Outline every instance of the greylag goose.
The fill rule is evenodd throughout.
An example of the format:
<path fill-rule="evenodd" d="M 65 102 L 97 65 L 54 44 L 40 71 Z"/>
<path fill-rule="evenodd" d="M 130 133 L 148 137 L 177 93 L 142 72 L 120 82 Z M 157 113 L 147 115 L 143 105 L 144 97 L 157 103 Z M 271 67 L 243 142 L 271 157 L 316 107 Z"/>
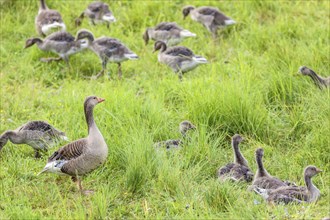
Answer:
<path fill-rule="evenodd" d="M 149 39 L 151 39 L 155 41 L 161 41 L 165 42 L 167 46 L 173 46 L 178 44 L 185 38 L 190 37 L 194 37 L 197 35 L 189 31 L 184 29 L 179 26 L 174 22 L 160 22 L 156 27 L 152 28 L 147 28 L 143 36 L 146 46 L 148 43 Z"/>
<path fill-rule="evenodd" d="M 264 167 L 263 165 L 262 158 L 264 154 L 264 152 L 262 148 L 258 148 L 255 153 L 256 157 L 256 161 L 258 168 L 254 177 L 253 181 L 252 186 L 249 187 L 250 190 L 252 190 L 256 188 L 260 188 L 268 190 L 272 189 L 276 189 L 280 187 L 287 186 L 291 183 L 286 183 L 277 178 L 270 175 Z"/>
<path fill-rule="evenodd" d="M 43 40 L 39 38 L 29 38 L 26 42 L 25 48 L 31 47 L 32 45 L 37 44 L 37 45 L 41 50 L 46 51 L 50 51 L 55 53 L 59 55 L 59 57 L 57 58 L 42 58 L 41 61 L 46 62 L 63 60 L 68 64 L 70 55 L 79 52 L 84 49 L 88 47 L 88 42 L 85 40 L 75 40 L 75 39 L 70 33 L 63 31 L 58 31 L 60 32 L 55 32 L 48 36 Z"/>
<path fill-rule="evenodd" d="M 168 150 L 170 150 L 174 148 L 179 148 L 183 141 L 180 139 L 172 139 L 168 140 L 155 143 L 154 147 L 160 148 L 164 147 Z M 188 131 L 196 129 L 196 126 L 194 125 L 189 121 L 185 120 L 186 121 L 182 121 L 179 125 L 179 130 L 183 138 L 185 138 L 187 134 Z"/>
<path fill-rule="evenodd" d="M 317 86 L 318 86 L 321 90 L 323 86 L 325 87 L 329 87 L 330 85 L 330 77 L 325 78 L 320 76 L 311 69 L 305 66 L 301 66 L 299 69 L 299 72 L 304 75 L 307 75 L 312 78 L 312 79 Z"/>
<path fill-rule="evenodd" d="M 58 174 L 63 175 L 67 175 L 71 176 L 73 181 L 76 182 L 79 189 L 83 194 L 88 194 L 93 192 L 88 190 L 83 190 L 79 176 L 86 174 L 90 172 L 98 167 L 105 162 L 108 154 L 108 148 L 106 143 L 103 137 L 94 120 L 93 114 L 93 110 L 95 106 L 99 103 L 103 102 L 105 99 L 94 96 L 90 96 L 85 99 L 84 104 L 84 108 L 85 118 L 87 123 L 88 129 L 88 136 L 70 143 L 64 146 L 55 152 L 50 156 L 46 165 L 42 171 L 38 175 L 45 172 L 49 172 Z"/>
<path fill-rule="evenodd" d="M 201 6 L 203 7 L 196 8 L 193 6 L 185 6 L 182 11 L 184 18 L 190 14 L 192 20 L 196 21 L 204 25 L 204 26 L 208 31 L 212 33 L 213 37 L 217 37 L 217 30 L 222 27 L 235 24 L 236 22 L 221 12 L 220 12 L 218 8 L 206 6 Z"/>
<path fill-rule="evenodd" d="M 182 80 L 183 73 L 187 72 L 197 67 L 198 65 L 207 63 L 207 60 L 203 57 L 199 55 L 195 55 L 191 50 L 185 47 L 181 46 L 176 46 L 167 48 L 167 46 L 164 42 L 160 41 L 156 41 L 154 45 L 154 52 L 158 50 L 160 50 L 160 51 L 158 55 L 158 61 L 161 63 L 165 64 L 171 68 L 174 72 L 179 74 L 179 79 Z"/>
<path fill-rule="evenodd" d="M 36 158 L 40 157 L 39 150 L 46 150 L 50 147 L 56 144 L 60 139 L 64 140 L 68 140 L 64 132 L 58 130 L 48 123 L 44 121 L 30 121 L 14 130 L 8 130 L 1 134 L 0 139 L 0 150 L 5 146 L 8 140 L 15 144 L 26 144 L 32 147 L 35 151 L 35 156 Z"/>
<path fill-rule="evenodd" d="M 62 19 L 61 15 L 58 11 L 49 9 L 46 4 L 44 0 L 40 0 L 40 5 L 39 9 L 38 14 L 35 19 L 35 26 L 38 34 L 44 37 L 52 32 L 53 29 L 58 30 L 56 31 L 61 30 L 65 31 L 66 27 Z"/>
<path fill-rule="evenodd" d="M 77 36 L 77 40 L 83 39 L 87 39 L 89 47 L 94 53 L 98 55 L 102 63 L 102 70 L 93 78 L 97 78 L 104 74 L 108 62 L 113 62 L 118 64 L 118 73 L 120 79 L 122 76 L 121 66 L 121 62 L 128 60 L 135 60 L 139 58 L 138 56 L 129 49 L 121 42 L 115 38 L 103 37 L 96 39 L 95 40 L 93 35 L 90 31 L 86 30 L 79 30 Z"/>
<path fill-rule="evenodd" d="M 314 166 L 310 165 L 304 169 L 304 180 L 307 187 L 287 186 L 281 187 L 274 190 L 267 191 L 256 187 L 255 191 L 265 198 L 268 202 L 273 203 L 282 203 L 287 204 L 292 202 L 297 203 L 307 202 L 309 203 L 317 201 L 321 194 L 319 190 L 312 182 L 311 178 L 322 171 L 318 168 Z"/>
<path fill-rule="evenodd" d="M 116 21 L 116 19 L 113 14 L 109 8 L 108 4 L 101 2 L 94 2 L 90 3 L 85 11 L 75 20 L 76 26 L 80 26 L 83 18 L 86 17 L 88 17 L 93 25 L 95 25 L 98 23 L 104 23 L 104 21 L 107 25 L 107 28 L 109 28 L 110 24 Z"/>
<path fill-rule="evenodd" d="M 237 182 L 242 181 L 251 182 L 253 178 L 253 174 L 250 169 L 247 161 L 241 153 L 239 149 L 239 143 L 240 143 L 244 140 L 240 135 L 236 134 L 232 137 L 232 146 L 234 153 L 234 163 L 230 163 L 220 168 L 219 169 L 217 173 L 218 177 L 221 181 L 226 181 L 224 180 L 230 179 Z"/>

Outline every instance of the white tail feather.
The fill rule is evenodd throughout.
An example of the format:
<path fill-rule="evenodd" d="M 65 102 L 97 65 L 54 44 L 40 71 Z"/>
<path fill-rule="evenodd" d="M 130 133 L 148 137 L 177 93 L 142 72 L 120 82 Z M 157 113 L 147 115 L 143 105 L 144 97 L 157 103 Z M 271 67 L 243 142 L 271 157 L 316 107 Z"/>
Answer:
<path fill-rule="evenodd" d="M 60 174 L 64 174 L 61 170 L 62 166 L 66 163 L 68 162 L 66 161 L 60 160 L 62 161 L 53 161 L 46 164 L 46 165 L 41 172 L 40 172 L 36 175 L 39 175 L 45 172 L 48 172 Z"/>
<path fill-rule="evenodd" d="M 196 37 L 196 34 L 191 32 L 187 30 L 182 30 L 180 33 L 181 36 L 184 37 Z"/>
<path fill-rule="evenodd" d="M 225 25 L 228 26 L 226 25 L 231 25 L 236 24 L 236 21 L 232 20 L 225 20 Z"/>
<path fill-rule="evenodd" d="M 135 54 L 133 53 L 131 54 L 125 54 L 124 56 L 129 59 L 131 60 L 135 60 L 140 58 Z"/>
<path fill-rule="evenodd" d="M 208 63 L 207 59 L 203 58 L 205 57 L 198 56 L 196 56 L 192 58 L 195 62 L 200 63 Z"/>
<path fill-rule="evenodd" d="M 260 188 L 255 186 L 254 188 L 253 186 L 253 189 L 254 191 L 265 199 L 267 199 L 269 196 L 269 191 L 266 189 Z"/>
<path fill-rule="evenodd" d="M 102 18 L 102 20 L 110 22 L 116 22 L 116 18 L 115 17 L 111 15 L 112 16 L 104 15 Z"/>

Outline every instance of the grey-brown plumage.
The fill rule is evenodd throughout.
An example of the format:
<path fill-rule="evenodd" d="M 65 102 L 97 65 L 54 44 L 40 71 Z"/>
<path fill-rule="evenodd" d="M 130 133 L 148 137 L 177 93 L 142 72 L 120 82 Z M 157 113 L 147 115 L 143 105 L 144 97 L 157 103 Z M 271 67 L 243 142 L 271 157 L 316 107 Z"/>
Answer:
<path fill-rule="evenodd" d="M 309 76 L 317 86 L 321 89 L 324 87 L 329 87 L 330 85 L 330 77 L 327 77 L 325 78 L 321 76 L 316 73 L 311 69 L 305 66 L 301 66 L 299 69 L 299 71 L 301 74 Z"/>
<path fill-rule="evenodd" d="M 35 19 L 35 24 L 36 30 L 38 34 L 44 37 L 49 34 L 54 30 L 58 31 L 59 30 L 65 31 L 66 27 L 64 23 L 60 13 L 58 11 L 49 9 L 46 4 L 44 0 L 40 0 L 40 5 L 38 14 Z"/>
<path fill-rule="evenodd" d="M 281 187 L 274 190 L 266 191 L 257 187 L 255 191 L 265 198 L 268 202 L 277 203 L 282 203 L 286 204 L 291 203 L 297 203 L 308 202 L 308 203 L 317 201 L 320 196 L 320 192 L 317 188 L 312 182 L 311 178 L 322 171 L 316 167 L 311 165 L 308 165 L 304 170 L 304 174 L 303 174 L 306 186 L 307 187 L 287 186 Z"/>
<path fill-rule="evenodd" d="M 93 25 L 95 25 L 98 23 L 106 23 L 108 29 L 110 27 L 110 23 L 112 23 L 116 21 L 116 19 L 113 15 L 112 11 L 109 9 L 109 5 L 105 3 L 101 2 L 93 2 L 91 3 L 90 3 L 85 11 L 75 20 L 76 26 L 80 26 L 83 18 L 86 17 L 88 17 Z"/>
<path fill-rule="evenodd" d="M 232 137 L 232 146 L 234 154 L 234 163 L 230 163 L 218 169 L 217 175 L 220 180 L 224 181 L 229 179 L 237 182 L 242 181 L 251 182 L 253 178 L 253 174 L 249 167 L 248 168 L 248 163 L 247 161 L 241 153 L 239 149 L 239 145 L 243 140 L 243 139 L 240 135 L 236 134 Z"/>
<path fill-rule="evenodd" d="M 106 70 L 106 66 L 108 62 L 118 63 L 118 73 L 120 79 L 122 77 L 121 62 L 128 60 L 135 60 L 139 58 L 138 56 L 117 39 L 113 38 L 106 37 L 102 37 L 95 40 L 93 35 L 90 31 L 86 30 L 80 30 L 77 34 L 77 40 L 83 39 L 87 39 L 89 47 L 94 53 L 98 55 L 102 63 L 102 70 L 96 75 L 96 79 L 97 78 L 104 74 Z"/>
<path fill-rule="evenodd" d="M 85 116 L 88 128 L 88 136 L 68 144 L 64 146 L 50 156 L 48 162 L 44 168 L 40 173 L 46 172 L 50 172 L 60 174 L 68 175 L 73 177 L 73 180 L 77 182 L 80 190 L 84 193 L 88 193 L 90 191 L 83 191 L 79 177 L 80 176 L 88 173 L 95 169 L 105 162 L 108 154 L 108 148 L 106 143 L 103 137 L 94 120 L 93 114 L 93 110 L 96 105 L 104 101 L 105 99 L 94 96 L 90 96 L 85 99 L 84 104 L 84 108 Z"/>
<path fill-rule="evenodd" d="M 55 32 L 48 36 L 44 39 L 43 40 L 39 38 L 29 38 L 26 42 L 25 48 L 31 47 L 32 45 L 37 44 L 37 45 L 41 50 L 46 51 L 50 51 L 59 55 L 59 57 L 57 58 L 42 58 L 41 61 L 46 62 L 54 61 L 58 61 L 62 59 L 68 64 L 70 55 L 77 53 L 84 49 L 88 48 L 88 42 L 85 40 L 75 40 L 75 39 L 70 33 L 63 31 L 58 31 L 60 32 Z"/>
<path fill-rule="evenodd" d="M 174 22 L 160 22 L 156 27 L 152 28 L 147 28 L 143 36 L 143 38 L 145 42 L 145 44 L 148 44 L 149 39 L 151 39 L 155 41 L 163 41 L 166 45 L 171 46 L 173 46 L 178 44 L 185 38 L 190 37 L 194 37 L 197 35 L 189 31 L 184 29 L 179 26 Z"/>
<path fill-rule="evenodd" d="M 197 8 L 193 6 L 185 6 L 182 11 L 184 18 L 190 14 L 192 19 L 193 20 L 198 22 L 204 25 L 205 28 L 212 33 L 213 37 L 217 37 L 217 31 L 218 29 L 226 26 L 235 24 L 236 22 L 214 7 L 204 6 Z"/>
<path fill-rule="evenodd" d="M 166 44 L 164 42 L 160 41 L 156 41 L 154 45 L 154 52 L 158 50 L 160 51 L 158 55 L 158 61 L 170 67 L 174 72 L 179 74 L 179 79 L 182 80 L 182 77 L 184 73 L 189 71 L 195 69 L 198 65 L 207 63 L 207 60 L 203 57 L 199 55 L 195 55 L 191 50 L 183 46 L 178 46 L 170 47 L 168 48 Z"/>
<path fill-rule="evenodd" d="M 8 130 L 1 134 L 0 139 L 0 151 L 4 147 L 9 140 L 14 144 L 26 144 L 32 147 L 35 151 L 35 158 L 40 157 L 39 150 L 46 150 L 50 147 L 56 144 L 60 139 L 67 140 L 65 133 L 57 129 L 48 123 L 44 121 L 30 121 L 25 124 L 14 130 Z"/>
<path fill-rule="evenodd" d="M 164 148 L 168 150 L 179 148 L 183 141 L 182 139 L 169 139 L 169 140 L 158 142 L 153 145 L 157 148 Z M 195 130 L 196 128 L 197 127 L 190 122 L 191 121 L 186 120 L 184 121 L 182 121 L 179 125 L 179 130 L 183 138 L 184 139 L 185 139 L 189 130 Z"/>
<path fill-rule="evenodd" d="M 268 190 L 271 189 L 276 189 L 280 187 L 287 186 L 288 186 L 286 183 L 279 179 L 270 175 L 264 167 L 263 165 L 262 158 L 264 154 L 264 152 L 262 148 L 258 148 L 255 153 L 256 157 L 256 161 L 258 168 L 254 177 L 252 185 L 250 188 L 250 189 L 254 189 L 256 187 Z"/>

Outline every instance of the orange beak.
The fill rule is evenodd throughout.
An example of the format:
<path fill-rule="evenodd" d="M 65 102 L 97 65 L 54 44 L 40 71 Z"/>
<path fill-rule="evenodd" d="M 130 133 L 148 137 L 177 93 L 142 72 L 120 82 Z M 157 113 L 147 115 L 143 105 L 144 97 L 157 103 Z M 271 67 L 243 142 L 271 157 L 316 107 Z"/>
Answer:
<path fill-rule="evenodd" d="M 99 104 L 100 103 L 106 100 L 103 98 L 98 97 L 97 99 Z"/>

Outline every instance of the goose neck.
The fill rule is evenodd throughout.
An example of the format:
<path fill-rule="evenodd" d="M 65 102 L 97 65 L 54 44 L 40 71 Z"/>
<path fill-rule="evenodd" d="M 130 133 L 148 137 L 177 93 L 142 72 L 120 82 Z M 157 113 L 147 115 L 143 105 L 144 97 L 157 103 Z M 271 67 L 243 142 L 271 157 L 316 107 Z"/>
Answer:
<path fill-rule="evenodd" d="M 263 165 L 262 156 L 263 155 L 257 155 L 256 158 L 256 160 L 258 168 L 257 173 L 258 177 L 268 177 L 270 176 L 266 170 Z"/>
<path fill-rule="evenodd" d="M 320 192 L 314 184 L 313 184 L 310 176 L 306 176 L 306 174 L 304 178 L 306 186 L 310 196 L 309 201 L 310 202 L 316 201 L 320 195 Z"/>
<path fill-rule="evenodd" d="M 88 134 L 89 134 L 93 131 L 91 130 L 97 129 L 97 127 L 94 120 L 93 112 L 94 106 L 85 106 L 85 116 L 88 128 Z"/>
<path fill-rule="evenodd" d="M 160 49 L 161 54 L 162 52 L 166 51 L 167 47 L 168 46 L 164 43 L 162 43 Z"/>
<path fill-rule="evenodd" d="M 320 86 L 320 84 L 324 85 L 325 83 L 324 84 L 324 79 L 317 74 L 312 70 L 310 70 L 310 74 L 309 75 L 316 84 Z"/>
<path fill-rule="evenodd" d="M 240 143 L 236 141 L 232 141 L 232 145 L 234 152 L 234 162 L 239 164 L 241 165 L 248 166 L 246 159 L 244 158 L 240 151 L 238 146 L 239 144 Z"/>

